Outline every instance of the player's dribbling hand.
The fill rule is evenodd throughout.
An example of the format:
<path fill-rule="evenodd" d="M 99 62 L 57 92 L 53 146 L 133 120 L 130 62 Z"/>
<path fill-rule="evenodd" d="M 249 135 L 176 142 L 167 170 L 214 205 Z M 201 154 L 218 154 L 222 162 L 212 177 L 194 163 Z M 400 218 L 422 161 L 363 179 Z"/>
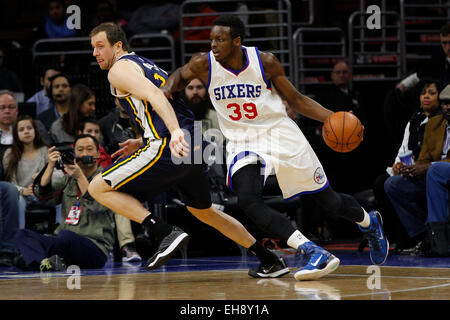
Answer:
<path fill-rule="evenodd" d="M 118 157 L 118 159 L 124 158 L 125 157 L 133 153 L 142 146 L 142 140 L 140 139 L 129 139 L 123 142 L 119 142 L 118 144 L 121 148 L 115 152 L 111 155 L 111 158 L 115 158 Z"/>
<path fill-rule="evenodd" d="M 189 151 L 188 147 L 189 145 L 186 141 L 184 137 L 184 132 L 180 129 L 175 129 L 171 134 L 171 139 L 169 145 L 169 147 L 173 155 L 178 158 L 182 158 L 183 156 L 187 156 Z"/>

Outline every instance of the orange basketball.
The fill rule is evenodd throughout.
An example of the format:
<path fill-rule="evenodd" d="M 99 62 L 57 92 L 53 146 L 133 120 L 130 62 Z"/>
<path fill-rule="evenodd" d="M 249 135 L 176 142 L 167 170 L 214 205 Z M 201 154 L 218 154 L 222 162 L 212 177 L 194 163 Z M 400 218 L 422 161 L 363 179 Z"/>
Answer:
<path fill-rule="evenodd" d="M 364 128 L 358 118 L 353 113 L 340 111 L 333 114 L 326 119 L 323 125 L 322 130 L 323 139 L 328 146 L 335 151 L 343 153 L 349 152 L 355 149 L 363 141 Z"/>

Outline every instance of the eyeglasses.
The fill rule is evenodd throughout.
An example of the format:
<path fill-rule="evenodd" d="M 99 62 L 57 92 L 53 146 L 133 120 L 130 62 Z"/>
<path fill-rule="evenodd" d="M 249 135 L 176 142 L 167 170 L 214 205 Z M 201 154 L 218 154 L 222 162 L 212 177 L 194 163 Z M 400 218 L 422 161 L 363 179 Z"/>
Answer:
<path fill-rule="evenodd" d="M 11 111 L 13 111 L 17 109 L 17 106 L 9 105 L 11 106 L 0 106 L 0 111 L 5 111 L 3 110 L 7 109 Z"/>
<path fill-rule="evenodd" d="M 447 45 L 450 44 L 450 41 L 441 41 L 442 46 L 443 45 Z"/>

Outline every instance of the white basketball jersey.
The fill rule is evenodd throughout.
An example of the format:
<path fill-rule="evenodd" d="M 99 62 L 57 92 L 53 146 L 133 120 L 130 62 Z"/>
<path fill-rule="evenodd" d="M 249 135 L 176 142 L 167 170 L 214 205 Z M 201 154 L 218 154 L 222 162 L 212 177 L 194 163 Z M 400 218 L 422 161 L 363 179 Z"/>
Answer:
<path fill-rule="evenodd" d="M 233 174 L 246 165 L 259 161 L 263 164 L 261 173 L 265 180 L 269 174 L 275 173 L 284 198 L 294 197 L 305 192 L 309 193 L 318 192 L 328 186 L 328 181 L 319 160 L 296 123 L 287 116 L 286 110 L 281 98 L 265 77 L 263 68 L 258 49 L 254 47 L 242 47 L 247 59 L 246 65 L 240 70 L 229 70 L 216 61 L 212 52 L 208 53 L 210 71 L 208 83 L 208 90 L 213 105 L 217 112 L 220 129 L 228 140 L 227 147 L 227 185 L 233 190 L 231 178 Z"/>
<path fill-rule="evenodd" d="M 240 70 L 233 70 L 223 67 L 220 63 L 216 61 L 212 51 L 209 52 L 209 78 L 207 87 L 213 105 L 217 112 L 220 128 L 226 138 L 231 141 L 238 142 L 251 139 L 258 135 L 264 134 L 265 131 L 275 126 L 281 121 L 287 117 L 284 104 L 275 89 L 265 77 L 258 49 L 255 47 L 246 47 L 242 46 L 247 61 L 245 66 Z"/>

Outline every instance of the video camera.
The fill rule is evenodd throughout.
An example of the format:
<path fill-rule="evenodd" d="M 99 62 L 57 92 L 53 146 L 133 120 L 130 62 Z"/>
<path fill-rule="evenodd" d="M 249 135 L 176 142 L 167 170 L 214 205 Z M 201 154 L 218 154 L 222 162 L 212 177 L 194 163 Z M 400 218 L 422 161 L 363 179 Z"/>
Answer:
<path fill-rule="evenodd" d="M 64 164 L 74 164 L 74 159 L 76 162 L 80 162 L 84 164 L 90 164 L 95 163 L 96 159 L 95 157 L 89 156 L 76 157 L 73 147 L 70 145 L 62 145 L 64 146 L 59 146 L 55 148 L 55 151 L 60 151 L 61 155 L 57 162 L 56 161 L 55 168 L 58 169 L 63 170 Z"/>

